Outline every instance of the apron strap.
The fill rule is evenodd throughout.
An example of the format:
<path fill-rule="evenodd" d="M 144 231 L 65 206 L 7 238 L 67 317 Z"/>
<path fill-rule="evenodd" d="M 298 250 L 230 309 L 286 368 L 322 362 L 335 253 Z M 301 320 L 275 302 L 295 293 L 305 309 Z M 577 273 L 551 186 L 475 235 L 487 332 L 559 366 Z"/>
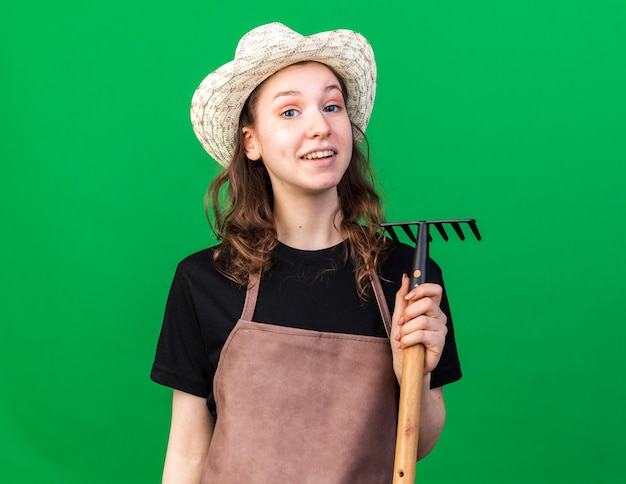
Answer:
<path fill-rule="evenodd" d="M 241 319 L 247 321 L 252 321 L 253 316 L 258 296 L 260 275 L 259 273 L 250 273 L 249 276 L 248 283 L 245 300 L 241 316 Z"/>
<path fill-rule="evenodd" d="M 370 276 L 375 295 L 385 328 L 388 338 L 391 334 L 392 319 L 380 281 L 375 271 L 371 270 L 370 272 Z"/>
<path fill-rule="evenodd" d="M 253 316 L 258 296 L 260 275 L 259 273 L 250 273 L 245 300 L 241 316 L 241 320 L 252 321 Z M 391 324 L 392 320 L 383 290 L 378 276 L 374 271 L 370 271 L 370 276 L 373 288 L 379 309 L 384 325 L 388 337 L 390 337 L 391 331 Z"/>

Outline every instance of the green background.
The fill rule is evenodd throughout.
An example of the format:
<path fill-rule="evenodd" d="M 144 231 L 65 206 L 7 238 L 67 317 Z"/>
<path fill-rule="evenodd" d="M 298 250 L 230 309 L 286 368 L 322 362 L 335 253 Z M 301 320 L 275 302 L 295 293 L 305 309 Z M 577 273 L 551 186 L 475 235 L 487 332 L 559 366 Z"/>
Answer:
<path fill-rule="evenodd" d="M 270 2 L 243 0 L 237 2 L 134 0 L 44 2 L 5 3 L 0 14 L 0 106 L 1 314 L 0 481 L 10 483 L 158 483 L 167 439 L 171 391 L 148 380 L 167 292 L 177 261 L 213 242 L 203 214 L 203 194 L 217 167 L 195 139 L 187 116 L 191 94 L 204 75 L 232 58 L 237 39 L 255 25 L 278 20 L 304 34 L 336 28 L 359 30 L 371 41 L 378 59 L 379 87 L 369 134 L 375 167 L 383 182 L 389 219 L 476 217 L 485 241 L 433 242 L 430 252 L 445 269 L 465 378 L 445 389 L 449 420 L 435 452 L 418 466 L 419 482 L 474 483 L 624 483 L 624 321 L 624 167 L 626 160 L 626 3 L 622 0 L 496 0 Z"/>

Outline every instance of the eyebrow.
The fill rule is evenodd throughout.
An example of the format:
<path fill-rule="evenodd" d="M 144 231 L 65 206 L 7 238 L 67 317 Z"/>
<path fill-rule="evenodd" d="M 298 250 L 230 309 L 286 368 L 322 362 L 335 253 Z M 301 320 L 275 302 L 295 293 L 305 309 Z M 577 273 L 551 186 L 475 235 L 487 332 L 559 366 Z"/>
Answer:
<path fill-rule="evenodd" d="M 273 99 L 274 100 L 284 96 L 297 96 L 303 94 L 299 91 L 293 90 L 289 90 L 287 91 L 281 91 L 277 93 L 276 94 Z M 343 92 L 338 84 L 333 84 L 326 86 L 324 89 L 325 92 L 329 92 L 334 90 L 338 90 L 343 96 Z"/>

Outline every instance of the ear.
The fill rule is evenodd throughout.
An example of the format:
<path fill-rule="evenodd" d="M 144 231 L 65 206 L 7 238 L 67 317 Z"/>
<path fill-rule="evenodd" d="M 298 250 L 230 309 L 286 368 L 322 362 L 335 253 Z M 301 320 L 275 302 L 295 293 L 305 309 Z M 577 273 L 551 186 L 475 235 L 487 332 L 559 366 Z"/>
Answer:
<path fill-rule="evenodd" d="M 250 127 L 243 127 L 242 129 L 244 149 L 247 158 L 254 161 L 260 159 L 262 155 L 259 148 L 255 134 L 254 128 Z"/>

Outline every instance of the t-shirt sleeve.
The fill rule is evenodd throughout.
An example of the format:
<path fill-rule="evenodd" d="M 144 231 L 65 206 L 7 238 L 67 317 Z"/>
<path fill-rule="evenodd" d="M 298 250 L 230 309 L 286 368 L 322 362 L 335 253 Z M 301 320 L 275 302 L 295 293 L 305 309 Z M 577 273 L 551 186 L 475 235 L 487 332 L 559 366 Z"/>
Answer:
<path fill-rule="evenodd" d="M 442 286 L 443 290 L 443 294 L 440 307 L 447 317 L 447 328 L 448 330 L 444 347 L 441 358 L 438 365 L 432 373 L 431 378 L 431 388 L 439 387 L 458 380 L 462 377 L 461 368 L 457 349 L 453 322 L 450 308 L 441 268 L 435 262 L 431 260 L 429 270 L 429 280 Z"/>
<path fill-rule="evenodd" d="M 175 274 L 170 290 L 166 306 L 163 324 L 157 346 L 155 359 L 151 373 L 151 378 L 157 383 L 201 397 L 207 397 L 211 389 L 212 373 L 206 348 L 205 348 L 195 305 L 188 282 L 179 265 Z"/>

